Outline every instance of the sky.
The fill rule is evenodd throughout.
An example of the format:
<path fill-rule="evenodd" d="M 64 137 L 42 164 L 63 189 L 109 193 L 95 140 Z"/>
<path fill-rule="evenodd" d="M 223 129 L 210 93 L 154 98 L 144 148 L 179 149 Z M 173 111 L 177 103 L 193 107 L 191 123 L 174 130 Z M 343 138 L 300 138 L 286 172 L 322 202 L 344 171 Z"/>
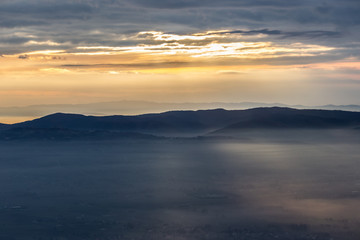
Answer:
<path fill-rule="evenodd" d="M 253 101 L 257 102 L 313 105 L 330 104 L 360 104 L 360 0 L 304 0 L 300 1 L 278 0 L 88 0 L 1 0 L 0 5 L 0 107 L 40 104 L 72 104 L 126 100 L 141 100 L 163 102 L 234 102 Z"/>

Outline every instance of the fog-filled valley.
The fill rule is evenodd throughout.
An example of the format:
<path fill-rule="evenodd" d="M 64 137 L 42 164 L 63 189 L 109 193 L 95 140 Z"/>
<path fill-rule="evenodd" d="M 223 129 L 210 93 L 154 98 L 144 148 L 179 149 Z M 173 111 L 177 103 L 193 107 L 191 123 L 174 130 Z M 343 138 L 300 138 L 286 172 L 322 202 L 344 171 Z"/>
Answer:
<path fill-rule="evenodd" d="M 274 132 L 252 131 L 244 139 L 192 138 L 86 141 L 3 141 L 0 145 L 0 192 L 0 239 L 167 239 L 324 239 L 355 240 L 360 238 L 360 192 L 359 141 L 347 132 L 289 130 L 275 136 Z"/>

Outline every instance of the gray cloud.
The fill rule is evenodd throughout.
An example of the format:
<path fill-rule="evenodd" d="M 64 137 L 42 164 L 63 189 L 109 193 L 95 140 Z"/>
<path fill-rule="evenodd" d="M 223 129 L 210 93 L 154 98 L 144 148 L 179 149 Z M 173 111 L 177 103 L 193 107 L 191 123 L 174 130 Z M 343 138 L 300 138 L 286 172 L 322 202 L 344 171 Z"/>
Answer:
<path fill-rule="evenodd" d="M 33 39 L 29 38 L 23 37 L 2 37 L 4 38 L 0 38 L 0 43 L 5 44 L 23 44 Z"/>
<path fill-rule="evenodd" d="M 60 2 L 50 1 L 14 1 L 10 2 L 6 1 L 5 3 L 0 3 L 0 26 L 8 28 L 32 26 L 38 26 L 51 25 L 55 23 L 54 20 L 64 20 L 77 19 L 81 20 L 90 18 L 95 10 L 95 6 L 85 3 L 80 3 L 73 1 L 64 1 Z"/>
<path fill-rule="evenodd" d="M 39 26 L 43 25 L 43 26 L 47 24 L 46 21 L 34 20 L 23 18 L 25 19 L 6 19 L 3 14 L 1 17 L 0 15 L 0 27 L 11 28 L 20 27 Z"/>
<path fill-rule="evenodd" d="M 202 61 L 194 61 L 188 62 L 184 61 L 168 62 L 157 62 L 151 63 L 147 62 L 124 64 L 64 64 L 56 66 L 51 66 L 53 67 L 69 69 L 101 69 L 105 71 L 115 70 L 123 71 L 143 69 L 160 68 L 174 68 L 179 67 L 184 68 L 188 67 L 229 66 L 263 64 L 275 66 L 283 66 L 304 64 L 319 63 L 341 60 L 343 57 L 335 54 L 325 54 L 327 55 L 309 56 L 298 56 L 294 57 L 288 56 L 282 56 L 274 58 L 243 59 L 235 58 L 228 58 L 216 61 L 218 62 L 200 60 Z"/>
<path fill-rule="evenodd" d="M 287 32 L 283 33 L 284 38 L 305 37 L 308 38 L 331 37 L 341 37 L 341 32 L 335 31 L 325 31 L 317 30 L 315 31 L 309 31 L 291 32 Z"/>
<path fill-rule="evenodd" d="M 66 68 L 73 68 L 84 69 L 89 68 L 108 69 L 132 69 L 143 68 L 155 68 L 153 67 L 160 68 L 167 68 L 193 66 L 193 65 L 187 62 L 161 62 L 157 63 L 144 63 L 124 64 L 68 64 L 62 65 L 59 67 Z M 206 64 L 204 63 L 198 63 L 196 64 L 201 64 L 202 66 L 206 66 Z"/>
<path fill-rule="evenodd" d="M 233 34 L 252 35 L 263 34 L 272 36 L 273 35 L 282 36 L 283 38 L 300 37 L 310 38 L 327 37 L 340 37 L 341 33 L 337 31 L 324 31 L 320 30 L 308 31 L 292 31 L 288 32 L 279 30 L 260 29 L 260 30 L 239 30 L 223 31 L 215 33 L 217 34 Z M 208 35 L 214 34 L 212 33 L 208 33 Z"/>
<path fill-rule="evenodd" d="M 358 42 L 360 35 L 358 28 L 360 24 L 360 5 L 358 0 L 325 0 L 320 2 L 307 0 L 301 1 L 275 0 L 206 0 L 202 1 L 188 0 L 66 0 L 62 1 L 50 0 L 2 0 L 0 6 L 0 54 L 15 53 L 44 49 L 44 46 L 23 46 L 27 39 L 20 37 L 7 37 L 2 33 L 4 29 L 11 29 L 15 32 L 24 31 L 36 35 L 36 41 L 46 41 L 50 40 L 62 44 L 55 49 L 73 49 L 80 45 L 89 45 L 126 46 L 149 42 L 135 40 L 122 40 L 123 36 L 128 36 L 138 32 L 154 30 L 182 34 L 188 34 L 210 30 L 235 29 L 223 33 L 232 34 L 240 33 L 249 37 L 261 33 L 267 35 L 269 40 L 292 43 L 299 40 L 323 45 L 341 47 L 350 42 Z M 344 49 L 343 53 L 344 57 L 348 56 L 349 52 Z M 47 49 L 53 49 L 56 47 L 52 46 Z"/>
<path fill-rule="evenodd" d="M 208 7 L 238 7 L 261 6 L 266 6 L 287 7 L 300 5 L 298 1 L 274 0 L 224 0 L 220 1 L 216 0 L 205 0 L 201 1 L 193 0 L 155 0 L 151 1 L 147 0 L 135 0 L 134 2 L 142 6 L 153 8 L 168 8 L 173 9 L 192 8 L 196 7 L 197 8 L 205 6 Z"/>
<path fill-rule="evenodd" d="M 36 4 L 36 2 L 30 2 L 21 2 L 21 4 L 17 3 L 6 4 L 0 5 L 0 13 L 11 14 L 42 14 L 38 17 L 44 17 L 44 15 L 47 17 L 55 15 L 63 15 L 68 16 L 68 14 L 73 14 L 88 13 L 92 12 L 93 8 L 89 4 L 69 3 L 60 3 L 56 2 L 48 3 L 40 3 Z"/>
<path fill-rule="evenodd" d="M 43 24 L 42 19 L 51 20 L 46 24 L 59 24 L 55 20 L 67 21 L 72 24 L 77 21 L 85 21 L 92 20 L 96 21 L 95 28 L 99 25 L 111 28 L 119 23 L 137 26 L 151 25 L 158 27 L 169 23 L 187 25 L 192 27 L 207 28 L 214 26 L 232 27 L 241 25 L 245 21 L 250 21 L 253 26 L 260 23 L 270 25 L 275 21 L 284 21 L 285 26 L 290 23 L 309 23 L 347 25 L 359 24 L 360 18 L 358 13 L 360 7 L 357 1 L 345 1 L 325 0 L 320 4 L 315 1 L 255 0 L 206 0 L 202 1 L 186 0 L 129 0 L 97 1 L 93 0 L 67 1 L 42 0 L 28 1 L 6 1 L 0 4 L 0 21 L 3 27 L 10 27 Z"/>
<path fill-rule="evenodd" d="M 27 59 L 30 57 L 27 55 L 19 55 L 18 58 L 21 59 Z"/>

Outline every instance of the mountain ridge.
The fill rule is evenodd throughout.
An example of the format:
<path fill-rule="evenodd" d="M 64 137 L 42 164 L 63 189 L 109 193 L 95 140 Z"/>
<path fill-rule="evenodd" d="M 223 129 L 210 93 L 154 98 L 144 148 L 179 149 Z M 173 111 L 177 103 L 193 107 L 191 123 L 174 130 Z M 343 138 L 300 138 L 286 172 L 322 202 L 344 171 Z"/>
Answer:
<path fill-rule="evenodd" d="M 74 138 L 79 139 L 100 138 L 126 138 L 126 136 L 137 138 L 166 137 L 173 136 L 177 137 L 186 136 L 204 136 L 210 133 L 214 133 L 219 135 L 246 129 L 335 129 L 358 129 L 360 126 L 360 112 L 354 112 L 338 110 L 304 110 L 282 107 L 264 107 L 244 110 L 230 110 L 220 109 L 198 110 L 194 111 L 188 110 L 181 110 L 131 116 L 124 115 L 96 116 L 68 113 L 55 113 L 32 120 L 14 124 L 0 124 L 0 139 L 35 138 L 51 139 L 52 137 L 62 139 Z M 67 133 L 70 137 L 65 137 Z"/>
<path fill-rule="evenodd" d="M 21 122 L 25 120 L 32 119 L 58 112 L 79 113 L 79 114 L 105 116 L 120 114 L 125 115 L 136 115 L 152 113 L 160 113 L 175 110 L 188 110 L 211 109 L 222 108 L 230 110 L 243 110 L 251 108 L 266 107 L 287 107 L 301 109 L 316 109 L 335 110 L 356 111 L 360 111 L 360 105 L 334 105 L 332 104 L 316 106 L 296 105 L 277 103 L 245 102 L 202 102 L 198 103 L 190 102 L 175 103 L 167 102 L 133 101 L 121 101 L 75 104 L 55 104 L 33 105 L 26 106 L 0 107 L 0 117 L 4 119 L 8 123 Z"/>

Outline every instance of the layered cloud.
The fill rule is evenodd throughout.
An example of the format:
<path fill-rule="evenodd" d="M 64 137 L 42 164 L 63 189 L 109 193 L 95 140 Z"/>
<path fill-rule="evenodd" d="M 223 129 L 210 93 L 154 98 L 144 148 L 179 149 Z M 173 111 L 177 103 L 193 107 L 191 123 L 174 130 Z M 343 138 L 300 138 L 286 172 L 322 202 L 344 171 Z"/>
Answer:
<path fill-rule="evenodd" d="M 47 42 L 49 47 L 59 46 L 64 49 L 90 45 L 120 47 L 134 44 L 134 40 L 124 41 L 125 36 L 142 32 L 157 32 L 170 33 L 180 36 L 188 36 L 198 33 L 214 30 L 227 30 L 216 34 L 240 34 L 244 36 L 253 36 L 262 34 L 272 38 L 276 37 L 283 39 L 284 43 L 292 43 L 297 41 L 334 47 L 341 47 L 344 42 L 354 42 L 359 37 L 358 28 L 360 24 L 360 3 L 356 0 L 346 0 L 342 1 L 328 0 L 320 2 L 315 1 L 255 0 L 228 0 L 222 1 L 206 0 L 202 1 L 188 0 L 94 0 L 66 0 L 62 1 L 48 0 L 35 0 L 31 1 L 19 0 L 5 0 L 0 3 L 0 54 L 18 53 L 35 50 L 44 50 L 35 44 L 44 46 Z M 193 37 L 186 40 L 198 40 Z"/>
<path fill-rule="evenodd" d="M 186 34 L 169 33 L 158 31 L 146 31 L 118 35 L 114 34 L 113 39 L 108 39 L 108 42 L 90 42 L 86 41 L 75 44 L 70 42 L 57 42 L 53 40 L 40 40 L 33 36 L 27 36 L 28 40 L 23 40 L 15 53 L 3 53 L 3 60 L 17 66 L 12 71 L 28 70 L 33 66 L 34 71 L 51 71 L 59 73 L 67 73 L 71 71 L 96 71 L 113 73 L 126 71 L 147 72 L 167 71 L 163 69 L 191 71 L 195 69 L 203 71 L 233 71 L 237 68 L 246 69 L 256 69 L 262 66 L 275 67 L 291 67 L 306 66 L 347 59 L 349 54 L 354 51 L 354 46 L 343 46 L 312 42 L 312 38 L 325 38 L 329 36 L 336 38 L 342 38 L 337 32 L 321 31 L 293 31 L 289 32 L 273 29 L 239 30 L 220 29 Z M 305 38 L 296 38 L 292 36 L 302 36 Z M 17 64 L 13 62 L 23 60 Z"/>
<path fill-rule="evenodd" d="M 0 74 L 3 80 L 1 84 L 2 89 L 12 86 L 13 92 L 27 92 L 30 82 L 25 82 L 32 78 L 62 79 L 57 86 L 64 84 L 76 84 L 67 79 L 79 79 L 79 74 L 87 74 L 87 83 L 95 88 L 101 79 L 114 78 L 120 74 L 123 81 L 141 79 L 142 76 L 130 77 L 125 74 L 158 74 L 150 79 L 161 79 L 163 86 L 176 79 L 188 78 L 193 75 L 192 84 L 203 79 L 212 79 L 220 76 L 224 79 L 259 79 L 292 78 L 293 71 L 307 81 L 311 79 L 317 84 L 328 79 L 330 83 L 345 81 L 353 83 L 359 79 L 360 37 L 360 5 L 358 0 L 291 1 L 279 0 L 225 0 L 221 1 L 209 0 L 200 1 L 190 0 L 48 0 L 3 0 L 0 4 Z M 36 80 L 34 86 L 43 87 L 49 83 Z M 105 92 L 112 88 L 111 83 L 101 96 L 106 96 Z M 47 90 L 54 92 L 50 83 Z M 281 77 L 277 75 L 278 71 L 285 74 Z M 161 74 L 173 77 L 164 79 Z M 221 86 L 208 84 L 215 87 L 210 92 Z M 18 79 L 17 86 L 12 79 Z M 88 94 L 82 89 L 82 95 Z M 199 84 L 205 88 L 206 83 Z M 236 87 L 234 82 L 231 89 Z M 90 85 L 82 88 L 89 89 Z"/>
<path fill-rule="evenodd" d="M 313 1 L 258 0 L 254 1 L 246 0 L 230 0 L 220 1 L 206 0 L 202 1 L 186 0 L 134 0 L 66 0 L 61 2 L 53 0 L 36 0 L 32 1 L 18 0 L 11 1 L 5 0 L 0 3 L 0 54 L 12 54 L 49 49 L 61 49 L 68 50 L 83 46 L 104 46 L 117 47 L 136 46 L 145 40 L 128 38 L 140 32 L 150 33 L 161 32 L 162 39 L 148 39 L 165 41 L 166 33 L 179 37 L 187 37 L 187 39 L 172 39 L 177 41 L 198 42 L 201 37 L 205 43 L 213 40 L 215 35 L 219 38 L 223 35 L 241 34 L 243 38 L 247 36 L 248 38 L 263 35 L 269 39 L 261 38 L 266 42 L 279 42 L 283 45 L 298 42 L 340 48 L 346 43 L 352 43 L 358 45 L 359 34 L 357 30 L 360 24 L 360 3 L 355 0 L 347 0 L 343 1 L 327 0 L 321 2 Z M 198 36 L 193 34 L 210 32 L 210 36 Z M 345 52 L 343 57 L 349 57 Z"/>

